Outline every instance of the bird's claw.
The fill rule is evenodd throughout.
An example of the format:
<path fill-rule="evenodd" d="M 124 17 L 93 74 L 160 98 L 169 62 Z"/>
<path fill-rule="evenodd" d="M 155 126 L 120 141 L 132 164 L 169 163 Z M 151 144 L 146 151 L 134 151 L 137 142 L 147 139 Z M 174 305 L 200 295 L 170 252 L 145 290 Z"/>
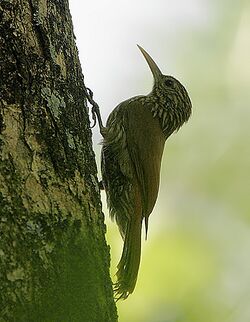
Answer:
<path fill-rule="evenodd" d="M 92 106 L 91 111 L 93 123 L 93 125 L 89 127 L 92 128 L 94 128 L 97 122 L 97 118 L 96 114 L 97 114 L 96 108 L 97 110 L 97 105 L 93 99 L 93 93 L 91 89 L 86 87 L 87 92 L 87 96 L 88 100 Z"/>
<path fill-rule="evenodd" d="M 90 126 L 90 128 L 94 128 L 97 122 L 97 119 L 95 110 L 94 106 L 92 106 L 91 113 L 92 115 L 93 125 Z"/>
<path fill-rule="evenodd" d="M 101 135 L 103 131 L 103 126 L 100 113 L 99 107 L 97 103 L 93 100 L 93 93 L 90 88 L 86 88 L 86 95 L 89 102 L 92 106 L 91 111 L 93 121 L 93 125 L 90 127 L 92 128 L 97 124 L 97 120 L 98 121 L 100 129 Z"/>

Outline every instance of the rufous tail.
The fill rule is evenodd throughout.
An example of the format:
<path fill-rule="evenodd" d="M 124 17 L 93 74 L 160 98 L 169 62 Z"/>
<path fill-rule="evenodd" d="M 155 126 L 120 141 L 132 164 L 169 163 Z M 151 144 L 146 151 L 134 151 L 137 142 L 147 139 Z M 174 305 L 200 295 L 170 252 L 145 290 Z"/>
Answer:
<path fill-rule="evenodd" d="M 118 269 L 116 274 L 117 280 L 114 287 L 115 296 L 116 300 L 122 299 L 126 299 L 134 290 L 136 284 L 140 262 L 141 252 L 141 231 L 142 223 L 140 219 L 136 221 L 131 219 L 128 223 L 125 235 L 124 240 L 123 250 L 121 258 L 117 268 Z"/>

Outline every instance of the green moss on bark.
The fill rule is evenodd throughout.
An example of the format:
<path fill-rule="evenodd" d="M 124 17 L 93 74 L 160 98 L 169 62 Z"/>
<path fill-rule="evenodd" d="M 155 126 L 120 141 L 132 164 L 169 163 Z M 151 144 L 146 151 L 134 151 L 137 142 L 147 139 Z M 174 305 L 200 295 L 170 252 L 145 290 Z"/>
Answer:
<path fill-rule="evenodd" d="M 104 238 L 105 229 L 96 174 L 96 168 L 91 139 L 83 78 L 78 58 L 67 1 L 21 0 L 7 1 L 3 0 L 0 4 L 0 57 L 1 61 L 0 100 L 0 308 L 0 321 L 91 321 L 116 321 L 117 317 L 109 274 L 109 251 Z"/>

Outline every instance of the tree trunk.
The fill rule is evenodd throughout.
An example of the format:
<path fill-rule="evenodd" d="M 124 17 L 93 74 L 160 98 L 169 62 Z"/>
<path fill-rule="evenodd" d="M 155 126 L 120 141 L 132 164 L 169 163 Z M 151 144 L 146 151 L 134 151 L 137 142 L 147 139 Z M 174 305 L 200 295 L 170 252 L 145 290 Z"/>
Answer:
<path fill-rule="evenodd" d="M 109 275 L 110 258 L 104 235 L 105 228 L 101 205 L 86 102 L 86 91 L 74 39 L 72 23 L 67 0 L 1 0 L 0 5 L 0 266 L 0 321 L 68 322 L 87 321 L 117 321 L 116 309 L 113 298 L 112 285 Z"/>

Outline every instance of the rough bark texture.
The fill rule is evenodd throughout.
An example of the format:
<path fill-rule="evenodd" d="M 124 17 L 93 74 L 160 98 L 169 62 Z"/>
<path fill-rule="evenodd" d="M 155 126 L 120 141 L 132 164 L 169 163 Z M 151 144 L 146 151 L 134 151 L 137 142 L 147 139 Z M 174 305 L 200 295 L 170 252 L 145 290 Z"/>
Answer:
<path fill-rule="evenodd" d="M 0 321 L 61 321 L 99 321 L 116 321 L 117 317 L 109 274 L 109 251 L 104 238 L 105 229 L 101 207 L 94 155 L 92 150 L 91 135 L 86 104 L 86 93 L 74 38 L 71 18 L 68 7 L 68 0 L 1 0 L 0 5 Z"/>

